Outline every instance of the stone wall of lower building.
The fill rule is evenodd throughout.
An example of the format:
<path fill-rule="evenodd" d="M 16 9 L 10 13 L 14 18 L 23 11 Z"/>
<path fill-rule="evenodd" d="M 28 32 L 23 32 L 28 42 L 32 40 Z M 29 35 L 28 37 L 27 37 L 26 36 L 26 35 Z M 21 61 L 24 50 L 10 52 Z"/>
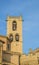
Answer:
<path fill-rule="evenodd" d="M 32 53 L 26 54 L 28 55 L 25 54 L 21 55 L 20 60 L 20 65 L 39 65 L 39 52 L 35 52 L 34 54 Z"/>

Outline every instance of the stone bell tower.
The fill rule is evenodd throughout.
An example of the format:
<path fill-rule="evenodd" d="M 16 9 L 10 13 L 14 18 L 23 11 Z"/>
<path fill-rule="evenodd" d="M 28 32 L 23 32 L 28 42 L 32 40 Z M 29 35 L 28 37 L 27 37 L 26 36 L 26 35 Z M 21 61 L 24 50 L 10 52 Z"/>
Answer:
<path fill-rule="evenodd" d="M 20 16 L 16 17 L 18 16 L 14 17 L 10 16 L 7 18 L 7 35 L 10 40 L 11 42 L 12 40 L 11 44 L 8 44 L 11 46 L 7 46 L 11 48 L 9 49 L 14 52 L 17 52 L 22 53 L 22 17 Z"/>

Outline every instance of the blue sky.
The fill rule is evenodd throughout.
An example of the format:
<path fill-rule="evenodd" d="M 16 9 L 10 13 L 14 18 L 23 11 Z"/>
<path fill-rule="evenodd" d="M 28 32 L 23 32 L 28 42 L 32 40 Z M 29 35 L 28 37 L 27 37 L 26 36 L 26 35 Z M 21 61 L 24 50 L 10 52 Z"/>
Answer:
<path fill-rule="evenodd" d="M 23 29 L 22 31 L 23 33 L 23 51 L 24 53 L 28 53 L 29 49 L 30 48 L 34 49 L 33 50 L 39 47 L 39 0 L 0 0 L 0 35 L 6 35 L 6 21 L 5 21 L 8 15 L 9 16 L 20 16 L 20 14 L 23 18 L 24 22 L 23 23 L 23 27 L 22 25 Z"/>

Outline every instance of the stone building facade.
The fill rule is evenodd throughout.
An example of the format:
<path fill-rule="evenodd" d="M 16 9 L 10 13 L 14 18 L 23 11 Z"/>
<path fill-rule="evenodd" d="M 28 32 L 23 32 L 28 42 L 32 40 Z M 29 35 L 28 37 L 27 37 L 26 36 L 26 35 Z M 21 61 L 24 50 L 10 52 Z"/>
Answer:
<path fill-rule="evenodd" d="M 22 50 L 22 17 L 20 16 L 16 17 L 8 16 L 7 21 L 6 19 L 7 27 L 7 35 L 5 36 L 1 36 L 0 34 L 0 65 L 39 65 L 39 48 L 34 50 L 35 51 L 31 50 L 30 51 L 28 54 L 24 54 Z"/>

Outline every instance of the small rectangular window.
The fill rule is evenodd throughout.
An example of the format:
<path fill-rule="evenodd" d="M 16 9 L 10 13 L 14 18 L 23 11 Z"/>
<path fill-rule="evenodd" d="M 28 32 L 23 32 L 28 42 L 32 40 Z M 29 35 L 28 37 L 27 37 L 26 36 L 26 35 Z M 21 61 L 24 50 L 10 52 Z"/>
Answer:
<path fill-rule="evenodd" d="M 9 50 L 10 52 L 11 48 L 11 44 L 7 44 L 7 50 Z"/>
<path fill-rule="evenodd" d="M 38 63 L 39 65 L 39 57 L 37 57 Z"/>
<path fill-rule="evenodd" d="M 1 64 L 4 65 L 9 65 L 7 64 Z"/>

